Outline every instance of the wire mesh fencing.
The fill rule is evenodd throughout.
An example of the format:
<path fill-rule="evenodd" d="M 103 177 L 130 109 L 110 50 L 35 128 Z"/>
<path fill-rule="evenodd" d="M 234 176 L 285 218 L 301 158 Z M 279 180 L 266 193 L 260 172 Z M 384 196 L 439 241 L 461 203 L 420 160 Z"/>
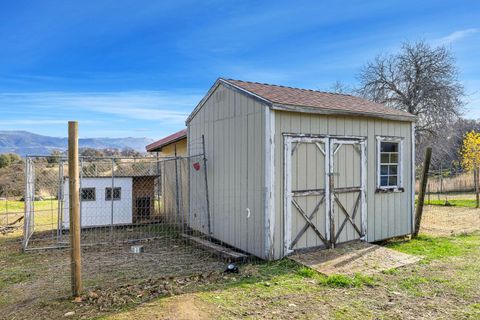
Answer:
<path fill-rule="evenodd" d="M 4 170 L 0 173 L 0 235 L 10 234 L 21 230 L 23 223 L 24 208 L 23 206 L 24 182 L 24 163 L 20 161 L 10 165 L 8 172 Z"/>
<path fill-rule="evenodd" d="M 128 242 L 158 238 L 164 235 L 182 234 L 189 231 L 192 225 L 197 224 L 206 217 L 207 203 L 204 185 L 190 189 L 190 178 L 195 177 L 195 181 L 201 181 L 204 174 L 203 156 L 158 159 L 152 158 L 80 158 L 80 202 L 81 242 L 83 246 L 115 242 Z M 56 248 L 69 246 L 69 187 L 68 164 L 66 159 L 46 157 L 27 157 L 25 167 L 25 216 L 23 245 L 25 250 Z"/>
<path fill-rule="evenodd" d="M 205 159 L 203 155 L 187 157 L 157 158 L 80 158 L 80 213 L 83 279 L 86 289 L 105 288 L 115 284 L 128 283 L 154 278 L 208 273 L 214 270 L 222 272 L 225 266 L 224 257 L 208 246 L 222 245 L 210 238 L 209 229 L 210 225 L 205 170 Z M 50 250 L 68 248 L 70 243 L 69 192 L 68 161 L 63 158 L 41 157 L 27 157 L 25 165 L 25 192 L 24 201 L 25 211 L 24 234 L 22 246 L 25 251 L 36 251 L 49 252 L 49 260 L 56 261 L 46 267 L 60 270 L 56 280 L 61 288 L 68 287 L 69 250 Z"/>
<path fill-rule="evenodd" d="M 422 218 L 421 231 L 426 233 L 438 235 L 446 235 L 464 233 L 468 233 L 480 230 L 480 210 L 477 206 L 476 197 L 476 187 L 475 176 L 473 172 L 453 170 L 434 170 L 429 173 L 425 197 L 425 206 Z M 417 195 L 419 190 L 419 181 L 417 181 L 416 188 Z"/>

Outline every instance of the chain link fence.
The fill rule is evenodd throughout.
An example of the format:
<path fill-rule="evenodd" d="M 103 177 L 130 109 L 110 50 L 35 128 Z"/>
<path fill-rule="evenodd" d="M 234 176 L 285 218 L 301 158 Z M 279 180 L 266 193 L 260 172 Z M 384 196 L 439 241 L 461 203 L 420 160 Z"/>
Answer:
<path fill-rule="evenodd" d="M 0 173 L 0 236 L 18 231 L 21 227 L 24 214 L 24 209 L 22 200 L 24 192 L 24 163 L 20 161 L 9 165 L 8 174 L 4 168 Z"/>
<path fill-rule="evenodd" d="M 86 291 L 106 290 L 128 284 L 132 285 L 151 279 L 163 279 L 170 277 L 184 277 L 224 271 L 226 259 L 204 243 L 223 245 L 209 238 L 209 218 L 205 171 L 205 159 L 203 155 L 187 157 L 159 158 L 95 158 L 81 157 L 80 162 L 80 202 L 82 261 L 82 276 Z M 68 249 L 70 241 L 68 160 L 64 158 L 46 157 L 27 157 L 25 161 L 25 195 L 16 201 L 23 203 L 25 215 L 22 248 L 30 254 L 33 259 L 38 259 L 38 268 L 44 274 L 42 281 L 48 282 L 52 291 L 51 296 L 69 295 L 70 275 L 70 253 Z"/>
<path fill-rule="evenodd" d="M 205 185 L 201 185 L 205 174 L 202 155 L 197 156 L 159 159 L 151 158 L 80 158 L 80 200 L 81 242 L 83 246 L 119 242 L 131 242 L 164 238 L 173 238 L 194 231 L 193 227 L 202 226 L 200 233 L 207 224 L 207 199 Z M 24 199 L 25 213 L 23 249 L 30 250 L 69 247 L 69 217 L 69 190 L 68 164 L 66 159 L 46 157 L 27 157 L 25 167 L 25 195 Z"/>

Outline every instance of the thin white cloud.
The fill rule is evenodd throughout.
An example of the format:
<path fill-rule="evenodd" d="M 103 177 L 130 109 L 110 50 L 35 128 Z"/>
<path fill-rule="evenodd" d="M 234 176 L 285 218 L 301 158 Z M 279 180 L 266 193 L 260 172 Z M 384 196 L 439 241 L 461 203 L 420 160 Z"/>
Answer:
<path fill-rule="evenodd" d="M 0 93 L 0 104 L 12 110 L 17 113 L 18 108 L 24 108 L 31 113 L 40 112 L 43 110 L 50 115 L 63 112 L 68 116 L 73 113 L 86 112 L 116 116 L 120 118 L 164 122 L 183 122 L 201 98 L 201 95 L 195 94 L 178 92 L 173 94 L 159 91 L 133 91 L 131 92 L 111 92 L 101 93 L 87 92 L 81 93 L 59 92 L 2 93 Z M 12 121 L 34 121 L 34 119 L 20 120 L 13 119 Z"/>
<path fill-rule="evenodd" d="M 0 120 L 0 126 L 19 126 L 23 125 L 34 126 L 57 125 L 63 125 L 65 124 L 70 120 L 66 119 L 13 119 L 11 120 Z M 96 123 L 96 121 L 90 120 L 83 120 L 82 122 L 86 124 L 91 124 Z"/>
<path fill-rule="evenodd" d="M 480 32 L 480 29 L 476 28 L 469 28 L 471 29 L 458 30 L 448 35 L 437 40 L 438 44 L 448 45 L 457 42 L 475 34 L 479 32 Z"/>

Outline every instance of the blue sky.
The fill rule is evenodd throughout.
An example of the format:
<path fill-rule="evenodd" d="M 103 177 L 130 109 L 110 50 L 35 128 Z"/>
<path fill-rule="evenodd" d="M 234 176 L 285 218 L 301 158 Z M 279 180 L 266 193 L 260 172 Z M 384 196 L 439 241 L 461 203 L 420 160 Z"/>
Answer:
<path fill-rule="evenodd" d="M 185 118 L 218 77 L 224 77 L 326 90 L 336 81 L 354 85 L 359 68 L 378 54 L 397 50 L 403 41 L 423 39 L 434 45 L 443 44 L 451 48 L 457 59 L 461 79 L 468 95 L 465 117 L 480 119 L 480 1 L 198 1 L 126 1 L 116 0 L 54 1 L 0 0 L 0 130 L 26 130 L 46 135 L 66 136 L 66 120 L 75 119 L 80 122 L 80 136 L 85 137 L 144 137 L 159 138 L 183 127 Z"/>

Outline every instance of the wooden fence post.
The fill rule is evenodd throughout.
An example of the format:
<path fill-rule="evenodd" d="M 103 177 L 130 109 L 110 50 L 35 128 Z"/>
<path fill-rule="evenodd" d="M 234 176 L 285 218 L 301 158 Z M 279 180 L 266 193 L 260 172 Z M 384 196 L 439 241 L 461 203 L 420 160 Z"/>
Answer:
<path fill-rule="evenodd" d="M 80 236 L 80 195 L 79 182 L 78 141 L 78 122 L 74 121 L 68 121 L 68 158 L 69 188 L 69 195 L 70 233 L 71 263 L 71 281 L 72 295 L 75 297 L 79 297 L 82 289 L 81 272 L 81 259 Z"/>
<path fill-rule="evenodd" d="M 475 167 L 473 171 L 474 175 L 474 186 L 476 197 L 476 208 L 479 208 L 480 203 L 479 188 L 479 172 L 478 168 Z"/>
<path fill-rule="evenodd" d="M 416 209 L 415 222 L 415 228 L 412 236 L 417 238 L 419 231 L 423 212 L 423 208 L 426 188 L 428 179 L 428 173 L 431 159 L 432 149 L 430 146 L 426 150 L 420 185 L 418 201 Z"/>

